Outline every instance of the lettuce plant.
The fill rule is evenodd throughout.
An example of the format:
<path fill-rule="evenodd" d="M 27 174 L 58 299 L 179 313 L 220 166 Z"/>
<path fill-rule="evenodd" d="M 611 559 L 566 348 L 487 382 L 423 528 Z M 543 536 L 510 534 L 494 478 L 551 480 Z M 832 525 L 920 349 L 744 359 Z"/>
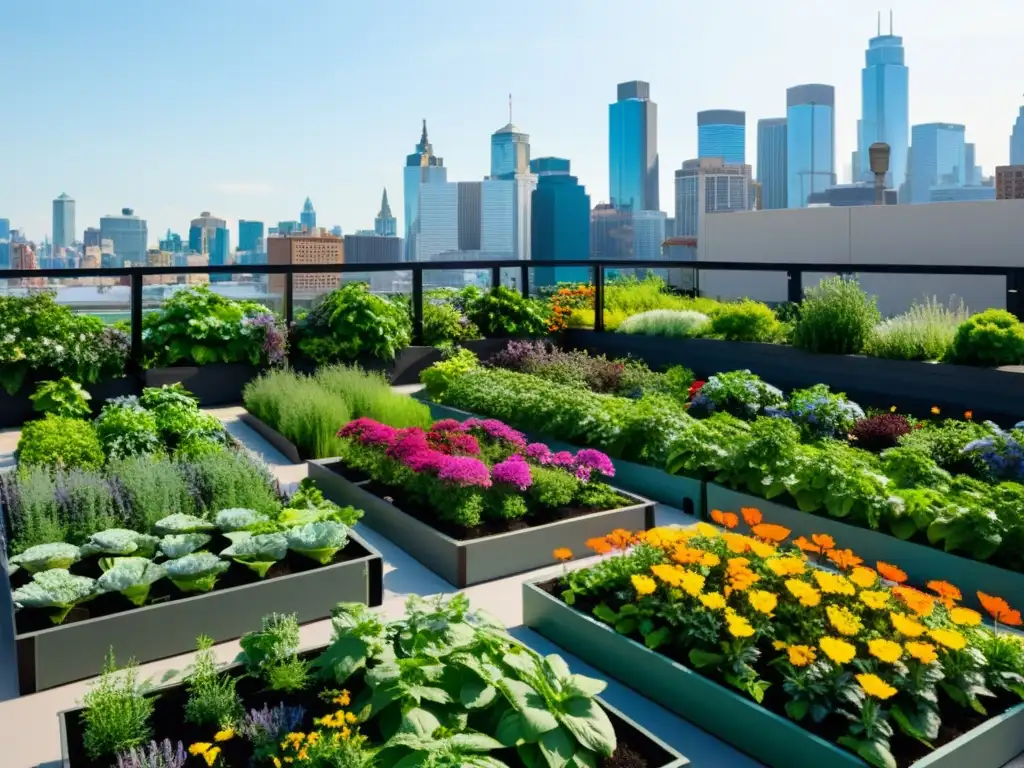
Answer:
<path fill-rule="evenodd" d="M 289 529 L 286 533 L 288 548 L 297 553 L 310 558 L 323 565 L 329 564 L 333 559 L 336 553 L 344 548 L 348 542 L 348 527 L 342 523 L 330 521 L 310 523 L 300 527 Z"/>
<path fill-rule="evenodd" d="M 97 582 L 100 589 L 105 592 L 119 592 L 136 606 L 142 606 L 148 597 L 152 584 L 167 576 L 167 571 L 165 567 L 143 557 L 123 557 L 114 559 L 113 565 L 101 575 Z"/>
<path fill-rule="evenodd" d="M 81 558 L 80 548 L 72 544 L 61 542 L 57 542 L 33 546 L 21 553 L 10 558 L 9 563 L 9 573 L 13 573 L 22 567 L 31 574 L 52 569 L 67 569 Z"/>
<path fill-rule="evenodd" d="M 214 588 L 217 577 L 229 568 L 229 563 L 221 559 L 216 555 L 206 552 L 196 552 L 168 561 L 165 565 L 168 577 L 182 592 L 208 592 Z"/>
<path fill-rule="evenodd" d="M 92 534 L 82 547 L 81 552 L 83 557 L 101 554 L 124 556 L 130 555 L 149 558 L 154 556 L 159 539 L 158 537 L 126 529 L 115 528 Z"/>
<path fill-rule="evenodd" d="M 214 530 L 217 526 L 205 519 L 184 513 L 176 513 L 160 519 L 154 525 L 154 532 L 159 535 L 183 534 L 209 531 Z"/>
<path fill-rule="evenodd" d="M 211 541 L 212 536 L 202 533 L 183 533 L 181 534 L 171 534 L 163 537 L 158 544 L 159 551 L 169 559 L 176 559 L 197 551 Z"/>
<path fill-rule="evenodd" d="M 257 573 L 261 579 L 265 577 L 269 569 L 278 561 L 284 558 L 288 549 L 288 540 L 284 533 L 272 533 L 242 536 L 240 531 L 233 540 L 231 546 L 221 551 L 220 556 L 229 557 Z"/>
<path fill-rule="evenodd" d="M 269 517 L 255 510 L 240 508 L 232 508 L 219 511 L 215 516 L 215 524 L 217 528 L 226 533 L 238 531 L 246 531 L 262 523 L 269 522 Z"/>
<path fill-rule="evenodd" d="M 74 575 L 65 569 L 53 569 L 36 573 L 33 577 L 32 581 L 11 593 L 16 608 L 51 608 L 56 609 L 50 617 L 54 624 L 60 624 L 75 606 L 93 598 L 99 593 L 96 580 L 88 577 Z"/>

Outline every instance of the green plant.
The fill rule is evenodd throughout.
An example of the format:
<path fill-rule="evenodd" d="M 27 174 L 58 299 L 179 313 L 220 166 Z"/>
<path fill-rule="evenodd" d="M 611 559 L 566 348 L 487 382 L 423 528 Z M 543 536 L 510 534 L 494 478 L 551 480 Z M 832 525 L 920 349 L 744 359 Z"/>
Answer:
<path fill-rule="evenodd" d="M 120 671 L 117 666 L 113 648 L 109 652 L 100 678 L 85 695 L 83 717 L 85 725 L 83 739 L 85 750 L 91 759 L 110 758 L 120 752 L 143 743 L 149 739 L 151 734 L 150 720 L 152 716 L 154 705 L 153 699 L 147 696 L 147 684 L 139 682 L 137 664 L 133 659 Z"/>
<path fill-rule="evenodd" d="M 969 365 L 992 366 L 1016 365 L 1024 362 L 1024 324 L 1012 314 L 1004 310 L 990 309 L 968 318 L 957 328 L 948 357 L 951 362 Z"/>
<path fill-rule="evenodd" d="M 750 300 L 744 300 L 736 303 L 724 304 L 712 313 L 708 333 L 715 337 L 730 341 L 763 342 L 774 342 L 780 340 L 782 327 L 774 312 L 765 304 Z"/>
<path fill-rule="evenodd" d="M 466 315 L 469 321 L 474 324 L 485 337 L 537 337 L 545 335 L 548 325 L 545 305 L 539 301 L 523 297 L 520 293 L 501 286 L 495 286 L 490 291 L 468 301 L 466 307 Z"/>
<path fill-rule="evenodd" d="M 113 559 L 113 563 L 107 568 L 97 581 L 99 588 L 106 593 L 119 593 L 135 605 L 140 606 L 145 603 L 149 595 L 152 584 L 166 576 L 166 568 L 145 557 L 119 557 Z"/>
<path fill-rule="evenodd" d="M 939 467 L 949 472 L 976 475 L 982 471 L 982 466 L 970 456 L 964 453 L 964 449 L 971 442 L 985 438 L 989 434 L 984 425 L 955 419 L 946 419 L 939 422 L 928 422 L 899 438 L 899 445 L 920 450 L 930 457 Z"/>
<path fill-rule="evenodd" d="M 166 564 L 167 575 L 177 588 L 186 593 L 197 592 L 209 592 L 214 588 L 218 576 L 229 568 L 229 564 L 212 553 L 204 552 L 194 552 L 172 560 Z"/>
<path fill-rule="evenodd" d="M 65 376 L 55 381 L 44 381 L 39 383 L 30 398 L 33 404 L 34 410 L 47 414 L 51 413 L 57 416 L 72 418 L 84 418 L 89 417 L 91 410 L 88 402 L 92 397 L 80 384 Z"/>
<path fill-rule="evenodd" d="M 197 441 L 207 440 L 223 446 L 225 439 L 225 431 L 219 420 L 211 414 L 205 413 L 199 408 L 198 399 L 179 383 L 144 389 L 138 401 L 140 406 L 152 414 L 158 434 L 172 452 L 183 442 L 194 444 Z"/>
<path fill-rule="evenodd" d="M 715 412 L 726 411 L 740 418 L 751 419 L 766 412 L 767 408 L 777 408 L 783 405 L 784 399 L 782 392 L 748 370 L 739 370 L 721 373 L 711 376 L 696 393 L 690 403 L 689 413 L 699 419 Z"/>
<path fill-rule="evenodd" d="M 309 682 L 309 665 L 297 657 L 299 642 L 299 626 L 296 615 L 275 614 L 263 617 L 260 630 L 243 636 L 240 642 L 242 651 L 238 658 L 246 667 L 248 674 L 264 680 L 272 690 L 291 691 L 302 690 Z"/>
<path fill-rule="evenodd" d="M 710 328 L 710 320 L 707 315 L 693 310 L 679 310 L 657 309 L 630 316 L 619 324 L 616 330 L 620 333 L 662 336 L 673 338 L 689 338 L 701 335 Z"/>
<path fill-rule="evenodd" d="M 335 365 L 320 368 L 315 375 L 315 381 L 326 391 L 336 397 L 343 398 L 349 405 L 353 418 L 364 416 L 397 427 L 424 426 L 430 423 L 429 409 L 422 403 L 406 395 L 395 392 L 386 376 L 377 372 L 367 372 L 356 366 Z"/>
<path fill-rule="evenodd" d="M 323 297 L 313 310 L 299 320 L 296 327 L 297 345 L 302 354 L 320 364 L 353 361 L 369 358 L 385 361 L 392 361 L 399 350 L 411 342 L 411 320 L 407 307 L 371 293 L 366 283 L 347 283 Z"/>
<path fill-rule="evenodd" d="M 962 301 L 957 305 L 945 306 L 934 297 L 919 303 L 913 303 L 908 312 L 883 321 L 872 330 L 864 349 L 866 355 L 890 359 L 915 360 L 940 360 L 947 356 L 953 344 L 957 329 L 970 315 Z"/>
<path fill-rule="evenodd" d="M 60 624 L 75 606 L 92 599 L 98 595 L 96 580 L 89 577 L 71 574 L 67 569 L 55 568 L 34 573 L 30 582 L 12 591 L 12 599 L 15 605 L 27 608 L 51 608 L 55 610 L 49 615 L 53 624 Z"/>
<path fill-rule="evenodd" d="M 18 463 L 24 467 L 48 466 L 66 469 L 93 469 L 101 467 L 104 462 L 104 452 L 96 431 L 91 423 L 76 418 L 47 414 L 44 418 L 28 422 L 23 427 L 17 448 Z"/>
<path fill-rule="evenodd" d="M 793 345 L 809 352 L 839 354 L 856 354 L 862 352 L 873 330 L 881 318 L 874 298 L 867 295 L 856 280 L 839 277 L 824 279 L 819 285 L 808 289 L 801 305 L 800 316 L 793 331 Z"/>
<path fill-rule="evenodd" d="M 436 346 L 448 343 L 456 344 L 481 338 L 479 331 L 472 322 L 452 304 L 437 299 L 428 294 L 423 306 L 423 338 L 425 345 Z"/>
<path fill-rule="evenodd" d="M 186 681 L 188 699 L 185 709 L 185 720 L 197 725 L 223 728 L 237 725 L 242 715 L 242 705 L 236 689 L 237 679 L 229 675 L 221 675 L 218 671 L 213 649 L 213 639 L 207 636 L 199 636 L 197 640 L 197 652 Z"/>
<path fill-rule="evenodd" d="M 105 453 L 109 458 L 123 458 L 137 455 L 162 453 L 164 447 L 159 435 L 157 422 L 154 414 L 142 407 L 136 397 L 131 396 L 111 400 L 103 407 L 95 422 L 96 430 Z"/>
<path fill-rule="evenodd" d="M 436 400 L 443 401 L 448 387 L 467 373 L 479 367 L 479 361 L 476 355 L 468 349 L 458 349 L 454 354 L 422 371 L 420 375 L 420 379 L 429 395 Z"/>
<path fill-rule="evenodd" d="M 198 509 L 194 493 L 182 471 L 187 465 L 175 463 L 163 457 L 144 455 L 112 460 L 108 466 L 109 477 L 116 477 L 118 494 L 125 502 L 128 524 L 137 530 L 148 531 L 157 520 L 173 514 L 195 515 Z"/>

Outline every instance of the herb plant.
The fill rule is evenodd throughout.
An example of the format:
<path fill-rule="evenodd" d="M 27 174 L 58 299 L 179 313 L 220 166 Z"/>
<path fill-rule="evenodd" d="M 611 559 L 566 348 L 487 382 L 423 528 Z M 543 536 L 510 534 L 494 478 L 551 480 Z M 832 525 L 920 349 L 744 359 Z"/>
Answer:
<path fill-rule="evenodd" d="M 510 337 L 514 338 L 539 337 L 546 333 L 548 323 L 543 303 L 524 297 L 519 293 L 502 286 L 495 286 L 489 292 L 481 294 L 466 304 L 466 315 L 485 337 Z"/>
<path fill-rule="evenodd" d="M 91 395 L 77 382 L 65 376 L 57 380 L 40 382 L 30 397 L 34 410 L 42 413 L 71 418 L 84 418 L 89 416 L 91 412 L 89 402 Z"/>
<path fill-rule="evenodd" d="M 296 327 L 297 346 L 303 355 L 319 364 L 355 361 L 365 359 L 392 361 L 400 349 L 411 342 L 411 318 L 407 307 L 400 303 L 371 293 L 366 283 L 350 282 L 324 296 L 314 309 L 299 320 Z"/>
<path fill-rule="evenodd" d="M 209 636 L 201 636 L 196 640 L 197 652 L 186 682 L 188 699 L 185 710 L 185 719 L 193 724 L 224 728 L 238 725 L 242 716 L 242 705 L 236 689 L 237 681 L 235 677 L 220 674 L 212 648 L 213 642 Z"/>
<path fill-rule="evenodd" d="M 148 741 L 151 735 L 150 721 L 154 705 L 153 699 L 147 696 L 146 684 L 139 681 L 136 661 L 132 660 L 120 671 L 117 666 L 113 648 L 111 648 L 99 679 L 85 695 L 83 716 L 85 724 L 83 739 L 87 754 L 94 760 L 104 757 L 112 758 L 119 753 L 141 745 Z"/>
<path fill-rule="evenodd" d="M 857 281 L 841 277 L 823 279 L 819 285 L 808 289 L 801 304 L 800 317 L 794 328 L 793 342 L 795 346 L 814 353 L 855 354 L 862 352 L 872 332 L 881 319 L 875 300 L 864 292 Z"/>
<path fill-rule="evenodd" d="M 104 451 L 97 433 L 90 422 L 50 413 L 41 419 L 30 421 L 23 426 L 17 449 L 18 463 L 25 467 L 47 467 L 65 469 L 97 469 L 104 464 Z"/>

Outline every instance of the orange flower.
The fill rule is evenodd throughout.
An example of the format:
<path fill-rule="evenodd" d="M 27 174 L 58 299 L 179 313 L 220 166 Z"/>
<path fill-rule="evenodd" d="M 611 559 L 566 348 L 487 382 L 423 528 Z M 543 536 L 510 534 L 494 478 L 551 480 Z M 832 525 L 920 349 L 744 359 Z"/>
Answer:
<path fill-rule="evenodd" d="M 612 550 L 612 546 L 605 537 L 597 537 L 586 540 L 586 546 L 594 551 L 597 555 L 603 555 L 608 553 Z"/>
<path fill-rule="evenodd" d="M 687 565 L 701 562 L 704 555 L 703 550 L 688 547 L 684 545 L 677 545 L 673 551 L 671 556 L 674 561 L 682 565 Z"/>
<path fill-rule="evenodd" d="M 1011 626 L 1021 626 L 1022 623 L 1021 614 L 1018 610 L 1012 610 L 1007 602 L 1002 598 L 988 595 L 979 591 L 977 594 L 979 601 L 984 609 L 992 616 L 995 621 Z"/>
<path fill-rule="evenodd" d="M 915 613 L 919 616 L 926 617 L 931 614 L 934 607 L 934 598 L 913 588 L 900 585 L 893 588 L 892 593 Z"/>
<path fill-rule="evenodd" d="M 780 525 L 763 523 L 752 526 L 752 531 L 757 537 L 770 542 L 779 543 L 789 537 L 791 530 Z"/>
<path fill-rule="evenodd" d="M 937 406 L 932 406 L 930 410 L 932 415 L 939 415 L 940 413 L 940 408 Z"/>
<path fill-rule="evenodd" d="M 756 508 L 748 508 L 741 508 L 741 514 L 746 524 L 752 528 L 762 522 L 762 513 Z"/>
<path fill-rule="evenodd" d="M 827 552 L 828 559 L 834 563 L 839 569 L 844 571 L 861 564 L 863 560 L 857 556 L 849 549 L 842 550 L 832 549 Z"/>
<path fill-rule="evenodd" d="M 812 540 L 820 549 L 823 552 L 829 549 L 835 548 L 835 544 L 834 540 L 830 535 L 824 534 L 812 534 Z"/>
<path fill-rule="evenodd" d="M 962 596 L 960 591 L 956 586 L 944 581 L 933 580 L 927 583 L 926 587 L 936 594 L 947 608 L 951 608 L 955 602 L 961 600 Z"/>
<path fill-rule="evenodd" d="M 968 410 L 964 412 L 964 419 L 969 421 L 972 420 L 973 416 L 973 411 L 969 410 Z"/>
<path fill-rule="evenodd" d="M 802 536 L 801 536 L 793 541 L 793 544 L 802 551 L 815 554 L 820 554 L 821 548 L 814 544 Z"/>
<path fill-rule="evenodd" d="M 738 525 L 738 517 L 735 513 L 727 512 L 723 512 L 720 510 L 712 510 L 710 516 L 713 521 L 726 528 L 731 530 Z"/>
<path fill-rule="evenodd" d="M 572 551 L 568 548 L 564 547 L 554 549 L 552 555 L 556 560 L 564 562 L 572 559 L 573 555 Z"/>
<path fill-rule="evenodd" d="M 899 568 L 893 565 L 878 561 L 876 564 L 876 568 L 883 578 L 896 583 L 901 584 L 907 580 L 907 574 Z"/>
<path fill-rule="evenodd" d="M 630 532 L 624 529 L 615 529 L 605 538 L 613 549 L 625 551 L 633 542 L 633 538 Z"/>

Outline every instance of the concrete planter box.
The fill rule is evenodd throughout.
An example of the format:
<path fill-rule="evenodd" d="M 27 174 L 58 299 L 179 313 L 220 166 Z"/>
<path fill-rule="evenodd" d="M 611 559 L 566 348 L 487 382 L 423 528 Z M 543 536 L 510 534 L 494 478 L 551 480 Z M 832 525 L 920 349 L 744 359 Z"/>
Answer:
<path fill-rule="evenodd" d="M 618 633 L 606 625 L 574 609 L 537 587 L 536 583 L 526 582 L 523 586 L 524 625 L 593 666 L 771 768 L 860 768 L 866 765 L 859 757 L 801 728 L 798 724 L 766 709 L 749 699 Z M 1001 768 L 1024 751 L 1024 703 L 988 721 L 914 763 L 914 768 Z"/>
<path fill-rule="evenodd" d="M 618 528 L 634 531 L 651 529 L 654 525 L 654 504 L 642 498 L 632 497 L 628 506 L 510 532 L 466 540 L 457 540 L 412 517 L 388 501 L 366 490 L 365 483 L 354 483 L 333 471 L 330 465 L 339 463 L 338 458 L 307 462 L 310 476 L 328 499 L 340 505 L 350 505 L 365 511 L 360 523 L 385 536 L 426 567 L 453 585 L 460 588 L 552 565 L 554 548 L 568 547 L 577 558 L 591 556 L 584 546 L 587 539 L 604 536 Z"/>
<path fill-rule="evenodd" d="M 255 431 L 280 453 L 294 464 L 301 464 L 307 457 L 302 455 L 297 446 L 283 435 L 246 410 L 239 419 Z"/>
<path fill-rule="evenodd" d="M 614 357 L 634 355 L 656 368 L 680 364 L 691 368 L 699 378 L 726 371 L 747 369 L 785 391 L 823 383 L 864 405 L 885 408 L 895 404 L 901 411 L 927 417 L 932 406 L 938 406 L 944 414 L 959 418 L 965 410 L 973 410 L 975 420 L 990 419 L 1007 427 L 1024 417 L 1021 393 L 1024 388 L 1024 372 L 947 364 L 882 359 L 858 355 L 811 354 L 789 346 L 704 339 L 681 339 L 580 330 L 568 330 L 564 345 Z"/>
<path fill-rule="evenodd" d="M 336 603 L 350 601 L 379 607 L 383 592 L 381 555 L 352 532 L 349 544 L 362 554 L 356 559 L 307 571 L 130 610 L 120 613 L 18 635 L 15 648 L 21 696 L 100 674 L 107 650 L 113 646 L 118 659 L 136 658 L 141 664 L 194 650 L 197 636 L 207 634 L 217 643 L 233 639 L 258 626 L 262 616 L 273 612 L 296 613 L 301 624 L 327 618 Z"/>
<path fill-rule="evenodd" d="M 616 487 L 682 510 L 688 514 L 699 516 L 703 514 L 702 485 L 700 480 L 680 475 L 672 475 L 661 469 L 621 459 L 612 458 L 616 472 L 612 482 Z M 461 421 L 474 417 L 485 418 L 469 412 L 436 403 L 428 399 L 422 391 L 413 395 L 428 405 L 435 420 L 451 418 Z M 529 440 L 546 443 L 554 451 L 566 450 L 576 453 L 580 447 L 540 434 L 528 434 Z"/>
<path fill-rule="evenodd" d="M 19 427 L 27 421 L 42 417 L 41 413 L 35 411 L 29 398 L 41 381 L 57 380 L 61 377 L 59 373 L 47 374 L 40 373 L 27 375 L 21 387 L 15 395 L 9 395 L 0 387 L 0 428 Z M 140 394 L 141 388 L 137 376 L 131 375 L 118 379 L 106 379 L 96 383 L 83 385 L 93 398 L 89 402 L 93 417 L 97 415 L 108 398 Z"/>
<path fill-rule="evenodd" d="M 976 594 L 978 590 L 1007 599 L 1011 606 L 1024 605 L 1024 573 L 1011 571 L 925 545 L 899 539 L 885 533 L 848 524 L 828 516 L 827 512 L 807 513 L 786 505 L 764 499 L 714 483 L 706 485 L 707 509 L 738 512 L 741 507 L 756 507 L 762 512 L 766 521 L 782 525 L 792 530 L 791 539 L 801 536 L 809 538 L 814 533 L 831 535 L 840 549 L 850 549 L 872 567 L 877 560 L 895 565 L 907 573 L 909 583 L 922 588 L 929 580 L 945 580 L 957 586 L 963 594 L 963 603 L 980 609 Z M 737 531 L 747 528 L 741 518 Z"/>
<path fill-rule="evenodd" d="M 180 383 L 199 399 L 199 405 L 203 407 L 234 405 L 242 402 L 242 391 L 247 383 L 258 376 L 262 369 L 248 364 L 236 363 L 216 363 L 202 366 L 180 366 L 149 369 L 144 372 L 144 387 L 153 387 Z"/>

